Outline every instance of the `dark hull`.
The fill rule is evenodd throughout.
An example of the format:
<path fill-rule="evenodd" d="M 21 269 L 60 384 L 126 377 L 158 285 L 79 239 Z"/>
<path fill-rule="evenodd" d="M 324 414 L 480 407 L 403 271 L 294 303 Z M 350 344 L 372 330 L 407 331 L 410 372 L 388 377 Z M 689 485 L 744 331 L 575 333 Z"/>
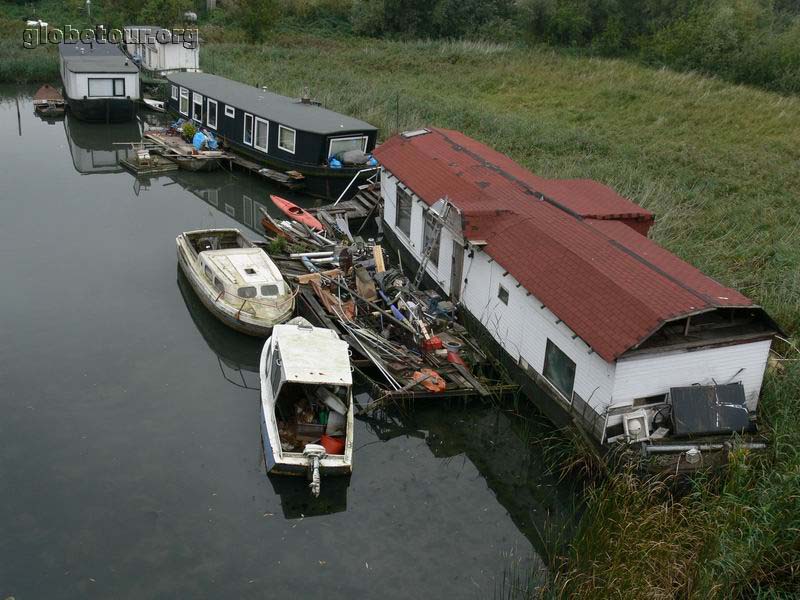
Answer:
<path fill-rule="evenodd" d="M 67 97 L 67 103 L 72 114 L 77 118 L 83 121 L 89 122 L 112 123 L 126 122 L 134 119 L 136 115 L 136 105 L 134 101 L 126 98 L 104 98 L 80 100 Z"/>

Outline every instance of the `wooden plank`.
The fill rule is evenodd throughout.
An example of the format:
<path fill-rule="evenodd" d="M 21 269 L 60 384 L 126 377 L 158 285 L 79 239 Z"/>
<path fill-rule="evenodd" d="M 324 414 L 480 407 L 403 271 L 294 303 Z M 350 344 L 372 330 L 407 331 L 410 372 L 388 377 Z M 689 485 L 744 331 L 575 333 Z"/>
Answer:
<path fill-rule="evenodd" d="M 381 273 L 385 271 L 384 257 L 381 245 L 377 244 L 373 247 L 373 255 L 375 263 L 376 272 Z"/>
<path fill-rule="evenodd" d="M 487 397 L 491 395 L 489 391 L 473 376 L 465 366 L 458 363 L 452 363 L 455 368 L 468 383 L 483 397 Z"/>

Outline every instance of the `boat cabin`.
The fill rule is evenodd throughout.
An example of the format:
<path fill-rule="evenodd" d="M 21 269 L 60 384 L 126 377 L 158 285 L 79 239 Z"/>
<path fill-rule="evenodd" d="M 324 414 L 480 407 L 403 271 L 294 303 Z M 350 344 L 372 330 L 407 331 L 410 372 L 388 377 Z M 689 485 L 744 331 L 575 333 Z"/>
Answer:
<path fill-rule="evenodd" d="M 196 29 L 176 30 L 165 29 L 157 26 L 129 25 L 124 28 L 125 51 L 138 64 L 145 70 L 161 75 L 171 72 L 199 72 L 199 55 L 200 41 Z"/>
<path fill-rule="evenodd" d="M 202 73 L 169 73 L 167 77 L 169 84 L 168 110 L 212 131 L 228 147 L 255 160 L 260 164 L 282 171 L 296 171 L 315 181 L 310 182 L 308 192 L 318 195 L 331 196 L 344 189 L 358 171 L 372 166 L 371 153 L 376 144 L 377 129 L 366 122 L 328 110 L 309 100 L 290 98 L 214 75 Z"/>
<path fill-rule="evenodd" d="M 136 102 L 140 99 L 139 68 L 115 45 L 107 41 L 97 40 L 86 43 L 80 41 L 72 42 L 65 41 L 59 45 L 59 69 L 64 88 L 65 98 L 71 112 L 81 120 L 97 122 L 120 122 L 132 120 L 135 116 Z"/>
<path fill-rule="evenodd" d="M 425 264 L 425 278 L 458 303 L 465 320 L 500 354 L 517 380 L 548 416 L 559 422 L 576 421 L 601 444 L 620 439 L 646 442 L 650 446 L 681 437 L 751 431 L 773 335 L 779 330 L 763 309 L 741 294 L 718 283 L 646 237 L 655 217 L 606 186 L 591 180 L 555 180 L 538 177 L 501 154 L 456 131 L 428 128 L 396 135 L 375 151 L 382 166 L 383 223 L 388 240 L 404 253 L 403 264 Z"/>

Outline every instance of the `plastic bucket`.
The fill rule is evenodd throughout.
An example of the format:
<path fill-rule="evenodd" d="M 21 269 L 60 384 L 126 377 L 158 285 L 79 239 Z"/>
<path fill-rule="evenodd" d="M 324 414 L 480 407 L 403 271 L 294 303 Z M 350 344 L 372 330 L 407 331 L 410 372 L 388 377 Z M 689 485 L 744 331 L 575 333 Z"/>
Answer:
<path fill-rule="evenodd" d="M 344 454 L 345 446 L 345 437 L 334 437 L 322 434 L 320 443 L 325 449 L 328 454 L 336 455 L 340 455 Z"/>

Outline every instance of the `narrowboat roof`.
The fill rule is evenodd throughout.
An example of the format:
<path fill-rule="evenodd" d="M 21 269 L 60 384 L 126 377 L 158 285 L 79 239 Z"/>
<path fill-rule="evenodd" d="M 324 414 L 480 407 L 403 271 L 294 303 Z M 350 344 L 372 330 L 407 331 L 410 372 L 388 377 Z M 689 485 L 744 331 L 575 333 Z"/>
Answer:
<path fill-rule="evenodd" d="M 64 42 L 59 45 L 60 56 L 69 71 L 77 73 L 137 73 L 138 69 L 122 51 L 115 45 L 109 42 L 97 42 L 85 43 L 79 42 Z"/>
<path fill-rule="evenodd" d="M 223 272 L 235 285 L 258 285 L 268 283 L 282 282 L 283 278 L 277 267 L 260 248 L 231 248 L 233 249 L 207 250 L 202 252 L 201 255 Z"/>
<path fill-rule="evenodd" d="M 173 73 L 166 76 L 170 82 L 252 114 L 298 130 L 324 135 L 334 135 L 350 133 L 367 133 L 377 131 L 375 127 L 363 121 L 329 110 L 317 105 L 304 103 L 297 99 L 283 96 L 215 75 L 204 73 Z"/>
<path fill-rule="evenodd" d="M 275 326 L 272 334 L 279 348 L 281 363 L 283 367 L 286 381 L 294 381 L 304 383 L 323 383 L 343 385 L 352 385 L 352 374 L 350 366 L 348 344 L 339 338 L 335 332 L 329 329 L 305 326 L 290 323 Z"/>

